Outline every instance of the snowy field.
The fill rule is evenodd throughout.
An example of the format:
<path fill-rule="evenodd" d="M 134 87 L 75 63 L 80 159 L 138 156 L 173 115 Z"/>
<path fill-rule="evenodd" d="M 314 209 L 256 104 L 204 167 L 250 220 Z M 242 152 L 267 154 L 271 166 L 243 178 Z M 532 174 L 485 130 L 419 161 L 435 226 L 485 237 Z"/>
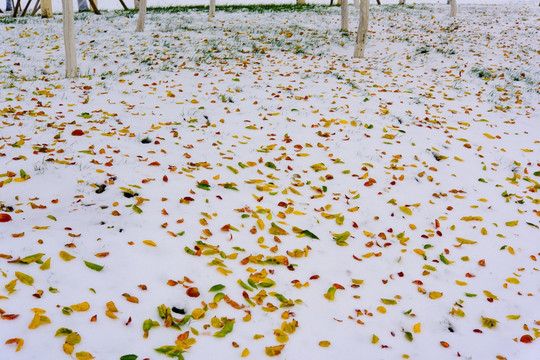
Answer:
<path fill-rule="evenodd" d="M 457 19 L 450 19 L 447 4 L 387 5 L 372 5 L 366 59 L 352 59 L 355 32 L 340 32 L 339 7 L 309 6 L 299 12 L 219 9 L 211 22 L 204 10 L 148 13 L 145 33 L 134 33 L 137 15 L 131 12 L 77 13 L 75 23 L 80 78 L 65 80 L 61 14 L 52 19 L 0 17 L 3 38 L 0 54 L 0 360 L 61 359 L 209 359 L 266 358 L 293 359 L 538 359 L 540 328 L 540 85 L 539 8 L 537 2 L 459 5 Z M 356 28 L 358 13 L 351 5 L 351 30 Z"/>

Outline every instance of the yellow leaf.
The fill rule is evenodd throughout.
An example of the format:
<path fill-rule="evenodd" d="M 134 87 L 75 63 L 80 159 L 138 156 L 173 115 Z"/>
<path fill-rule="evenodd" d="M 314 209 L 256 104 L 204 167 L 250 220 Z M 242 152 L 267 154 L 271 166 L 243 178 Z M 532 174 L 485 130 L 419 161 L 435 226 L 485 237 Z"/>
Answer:
<path fill-rule="evenodd" d="M 76 258 L 76 257 L 71 255 L 68 253 L 64 251 L 60 251 L 59 255 L 62 260 L 66 261 L 70 261 Z"/>
<path fill-rule="evenodd" d="M 443 295 L 443 293 L 434 291 L 429 293 L 429 297 L 432 299 L 437 299 L 442 297 Z"/>
<path fill-rule="evenodd" d="M 517 225 L 518 225 L 519 221 L 520 220 L 513 220 L 515 221 L 510 221 L 505 223 L 505 225 L 509 227 L 513 227 Z"/>
<path fill-rule="evenodd" d="M 489 328 L 493 328 L 497 326 L 498 321 L 496 319 L 488 318 L 482 316 L 482 326 Z"/>
<path fill-rule="evenodd" d="M 495 139 L 495 137 L 487 133 L 484 133 L 483 135 L 490 139 Z"/>
<path fill-rule="evenodd" d="M 507 315 L 506 317 L 511 320 L 518 320 L 520 317 L 520 315 Z"/>
<path fill-rule="evenodd" d="M 51 258 L 48 258 L 44 263 L 39 266 L 40 270 L 48 270 L 50 268 L 50 264 Z"/>
<path fill-rule="evenodd" d="M 364 280 L 356 279 L 352 279 L 352 283 L 358 285 L 362 285 L 364 282 Z"/>
<path fill-rule="evenodd" d="M 77 352 L 76 354 L 76 358 L 79 360 L 90 360 L 95 358 L 89 353 L 84 351 L 80 352 Z"/>
<path fill-rule="evenodd" d="M 404 213 L 410 216 L 411 214 L 412 216 L 412 212 L 410 208 L 405 206 L 400 206 L 399 209 Z"/>
<path fill-rule="evenodd" d="M 280 354 L 285 345 L 281 345 L 277 346 L 265 347 L 265 352 L 267 356 L 272 357 L 276 356 Z"/>
<path fill-rule="evenodd" d="M 30 329 L 36 329 L 40 324 L 40 314 L 36 313 L 35 313 L 33 318 L 31 322 L 28 327 Z"/>
<path fill-rule="evenodd" d="M 63 350 L 66 354 L 70 355 L 72 354 L 74 350 L 74 346 L 70 344 L 66 343 L 64 343 L 63 346 Z"/>
<path fill-rule="evenodd" d="M 257 219 L 257 224 L 260 230 L 264 230 L 265 226 L 264 222 L 261 219 Z"/>
<path fill-rule="evenodd" d="M 418 323 L 414 325 L 413 328 L 413 332 L 416 333 L 420 333 L 421 331 L 421 323 Z"/>
<path fill-rule="evenodd" d="M 377 307 L 377 310 L 381 313 L 383 314 L 387 312 L 386 308 L 382 306 L 378 306 L 380 307 Z"/>
<path fill-rule="evenodd" d="M 118 310 L 115 305 L 113 301 L 110 301 L 106 303 L 106 306 L 109 311 L 114 312 L 118 312 Z"/>
<path fill-rule="evenodd" d="M 466 221 L 483 221 L 483 218 L 480 216 L 465 216 L 461 218 L 461 220 Z"/>
<path fill-rule="evenodd" d="M 115 319 L 119 318 L 115 315 L 115 313 L 109 310 L 108 309 L 105 313 L 107 317 L 112 318 L 110 319 Z"/>
<path fill-rule="evenodd" d="M 248 356 L 250 352 L 249 352 L 248 348 L 246 348 L 242 351 L 241 356 L 242 357 L 246 357 Z"/>
<path fill-rule="evenodd" d="M 320 347 L 325 347 L 325 348 L 330 346 L 332 344 L 328 341 L 320 341 L 319 344 Z"/>
<path fill-rule="evenodd" d="M 374 334 L 373 333 L 371 343 L 373 344 L 377 344 L 379 340 L 378 336 L 377 336 Z"/>
<path fill-rule="evenodd" d="M 457 280 L 455 281 L 457 285 L 462 286 L 466 286 L 467 284 L 466 282 L 462 282 L 462 281 Z"/>
<path fill-rule="evenodd" d="M 20 272 L 15 272 L 15 276 L 16 276 L 18 280 L 20 280 L 23 284 L 31 286 L 34 282 L 34 279 L 30 276 Z"/>
<path fill-rule="evenodd" d="M 476 241 L 470 240 L 458 237 L 456 237 L 457 241 L 462 244 L 475 244 L 478 242 Z"/>
<path fill-rule="evenodd" d="M 489 291 L 485 290 L 483 291 L 486 296 L 486 297 L 491 298 L 495 300 L 498 300 L 498 297 Z"/>
<path fill-rule="evenodd" d="M 512 278 L 507 278 L 506 281 L 512 284 L 518 284 L 521 282 L 516 278 L 514 278 L 510 277 Z"/>
<path fill-rule="evenodd" d="M 88 302 L 85 302 L 81 303 L 69 306 L 73 309 L 73 310 L 79 312 L 83 312 L 89 310 L 90 306 Z"/>
<path fill-rule="evenodd" d="M 155 242 L 151 240 L 145 240 L 144 239 L 143 244 L 153 247 L 156 247 L 157 246 Z"/>
<path fill-rule="evenodd" d="M 196 320 L 201 318 L 204 317 L 205 313 L 204 309 L 198 308 L 194 310 L 191 315 L 192 315 L 195 320 L 196 318 Z"/>

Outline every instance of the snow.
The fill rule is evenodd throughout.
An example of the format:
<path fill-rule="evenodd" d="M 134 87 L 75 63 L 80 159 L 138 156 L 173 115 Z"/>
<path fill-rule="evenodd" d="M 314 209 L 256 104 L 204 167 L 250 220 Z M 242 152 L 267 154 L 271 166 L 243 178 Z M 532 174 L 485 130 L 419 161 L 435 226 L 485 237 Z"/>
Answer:
<path fill-rule="evenodd" d="M 540 335 L 539 284 L 540 169 L 539 100 L 538 5 L 528 2 L 459 5 L 457 19 L 449 19 L 447 5 L 423 3 L 410 7 L 372 6 L 366 59 L 352 59 L 354 35 L 339 32 L 339 7 L 316 7 L 300 13 L 218 12 L 211 22 L 205 12 L 148 13 L 145 33 L 134 33 L 136 15 L 120 12 L 76 14 L 75 24 L 80 78 L 64 79 L 62 18 L 0 18 L 5 37 L 0 49 L 0 220 L 0 247 L 0 359 L 60 359 L 69 357 L 115 359 L 128 354 L 151 359 L 167 358 L 153 349 L 166 345 L 184 346 L 184 359 L 238 358 L 249 348 L 248 358 L 260 359 L 283 340 L 280 359 L 400 359 L 535 359 Z M 163 304 L 197 317 L 204 308 L 205 315 L 175 329 L 167 325 L 156 309 Z M 234 322 L 233 330 L 223 338 L 212 336 L 221 329 L 214 318 Z M 54 335 L 63 327 L 81 335 L 80 343 L 68 337 Z M 159 323 L 143 338 L 143 324 L 148 318 Z M 16 260 L 40 253 L 39 261 L 26 264 Z M 351 29 L 356 26 L 358 12 L 351 6 Z M 494 327 L 483 326 L 482 317 L 499 321 Z M 66 262 L 59 255 L 63 250 L 75 258 Z M 88 267 L 84 261 L 104 267 L 99 272 Z M 273 287 L 262 288 L 265 278 L 276 282 Z M 208 291 L 216 283 L 226 286 L 222 291 Z M 112 300 L 118 311 L 106 314 Z M 229 296 L 213 303 L 217 292 Z M 195 343 L 180 337 L 187 331 Z M 51 321 L 39 325 L 40 314 Z M 171 313 L 177 323 L 184 315 Z M 248 285 L 249 274 L 258 288 Z"/>

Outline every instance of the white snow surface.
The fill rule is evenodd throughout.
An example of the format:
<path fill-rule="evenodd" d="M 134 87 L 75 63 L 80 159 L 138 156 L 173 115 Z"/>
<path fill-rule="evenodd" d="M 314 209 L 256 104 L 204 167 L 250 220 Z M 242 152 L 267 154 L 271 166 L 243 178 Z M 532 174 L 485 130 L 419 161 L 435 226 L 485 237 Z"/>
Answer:
<path fill-rule="evenodd" d="M 0 305 L 0 360 L 81 358 L 116 359 L 132 353 L 140 359 L 167 359 L 153 349 L 168 345 L 184 350 L 184 359 L 266 359 L 268 353 L 280 359 L 538 359 L 540 328 L 540 154 L 540 86 L 539 7 L 530 1 L 501 4 L 460 5 L 456 19 L 449 18 L 447 4 L 372 5 L 366 59 L 352 59 L 355 33 L 341 33 L 338 7 L 311 7 L 301 12 L 219 11 L 210 22 L 205 11 L 148 12 L 145 33 L 134 33 L 137 14 L 111 11 L 77 14 L 75 21 L 79 78 L 65 79 L 61 14 L 51 19 L 0 17 L 3 39 L 0 48 Z M 173 324 L 185 320 L 178 330 L 159 316 L 157 308 L 162 305 L 193 317 L 172 312 Z M 156 324 L 143 339 L 143 323 L 149 318 Z M 351 5 L 351 30 L 356 28 L 358 13 Z M 232 331 L 222 338 L 213 335 L 234 323 Z M 62 327 L 73 334 L 55 336 Z M 225 288 L 210 291 L 218 283 Z"/>

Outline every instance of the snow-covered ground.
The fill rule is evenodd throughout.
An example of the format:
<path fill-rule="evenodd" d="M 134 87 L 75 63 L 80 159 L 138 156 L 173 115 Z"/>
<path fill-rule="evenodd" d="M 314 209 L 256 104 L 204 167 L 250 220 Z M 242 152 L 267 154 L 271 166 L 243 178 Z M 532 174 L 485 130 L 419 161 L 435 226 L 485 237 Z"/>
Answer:
<path fill-rule="evenodd" d="M 418 4 L 406 7 L 373 5 L 366 59 L 351 59 L 355 34 L 339 31 L 339 7 L 314 7 L 302 12 L 219 12 L 211 22 L 205 12 L 149 13 L 145 33 L 134 33 L 136 15 L 114 12 L 76 14 L 75 26 L 80 78 L 65 80 L 61 15 L 52 19 L 0 17 L 4 38 L 0 53 L 0 359 L 90 359 L 163 359 L 154 349 L 187 359 L 279 358 L 284 359 L 537 359 L 540 330 L 540 183 L 540 63 L 537 3 L 515 3 L 504 5 L 460 5 L 457 19 L 449 19 L 447 4 Z M 358 13 L 351 7 L 351 29 L 355 28 Z"/>

